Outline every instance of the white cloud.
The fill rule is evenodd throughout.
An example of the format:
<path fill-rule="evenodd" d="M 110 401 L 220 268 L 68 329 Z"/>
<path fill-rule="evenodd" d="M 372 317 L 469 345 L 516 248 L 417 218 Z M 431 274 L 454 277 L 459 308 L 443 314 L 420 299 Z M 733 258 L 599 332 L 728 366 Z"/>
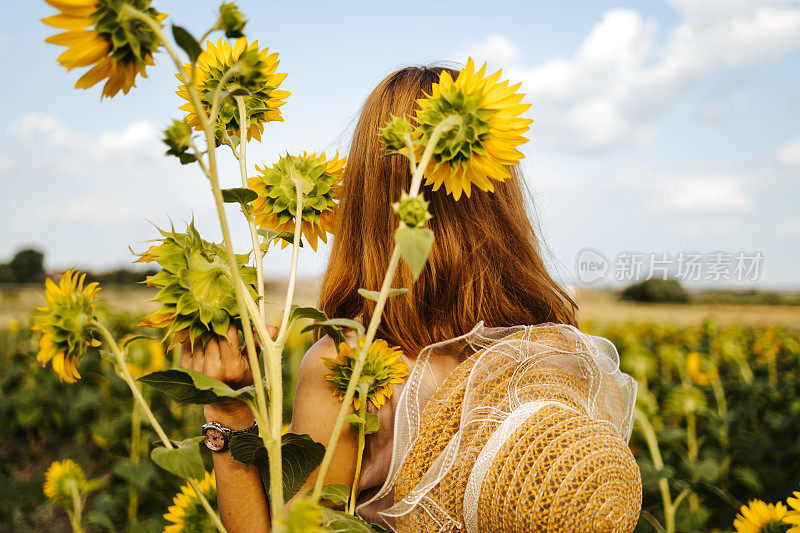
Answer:
<path fill-rule="evenodd" d="M 788 167 L 800 167 L 800 135 L 785 144 L 780 151 L 778 157 L 779 161 L 784 165 Z"/>
<path fill-rule="evenodd" d="M 800 7 L 796 3 L 738 0 L 722 2 L 715 0 L 673 0 L 672 4 L 681 16 L 681 21 L 662 38 L 657 23 L 630 9 L 614 9 L 604 14 L 571 57 L 558 57 L 531 68 L 518 65 L 505 70 L 512 80 L 522 80 L 528 101 L 533 103 L 533 117 L 537 120 L 539 138 L 550 143 L 574 148 L 593 149 L 603 148 L 622 141 L 646 138 L 651 121 L 682 94 L 720 73 L 749 71 L 777 59 L 800 46 Z"/>
<path fill-rule="evenodd" d="M 781 232 L 789 234 L 800 234 L 800 215 L 785 221 L 780 227 Z"/>
<path fill-rule="evenodd" d="M 521 49 L 503 35 L 492 35 L 481 42 L 469 47 L 464 55 L 469 56 L 474 58 L 476 62 L 486 62 L 494 64 L 508 64 L 517 61 L 521 55 Z"/>
<path fill-rule="evenodd" d="M 751 210 L 754 206 L 754 200 L 745 188 L 745 180 L 738 176 L 722 175 L 689 174 L 681 176 L 664 175 L 646 176 L 629 176 L 626 180 L 626 185 L 639 190 L 644 193 L 647 205 L 654 210 L 662 212 L 702 213 L 743 212 Z"/>
<path fill-rule="evenodd" d="M 163 150 L 159 141 L 159 132 L 151 122 L 145 120 L 133 122 L 121 130 L 104 132 L 98 135 L 90 135 L 80 132 L 71 131 L 65 123 L 56 117 L 38 113 L 27 113 L 12 122 L 8 129 L 29 143 L 38 142 L 50 148 L 62 148 L 82 154 L 103 158 L 130 155 L 134 157 L 162 155 Z"/>

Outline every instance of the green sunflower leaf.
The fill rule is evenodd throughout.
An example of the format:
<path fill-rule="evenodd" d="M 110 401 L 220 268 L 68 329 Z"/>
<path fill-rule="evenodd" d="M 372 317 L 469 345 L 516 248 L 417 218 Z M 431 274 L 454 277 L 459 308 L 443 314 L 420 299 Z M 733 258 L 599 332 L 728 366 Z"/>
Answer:
<path fill-rule="evenodd" d="M 379 291 L 373 291 L 362 288 L 358 289 L 358 294 L 367 299 L 377 302 L 379 297 L 380 293 Z M 408 288 L 390 288 L 387 296 L 390 297 L 394 296 L 408 292 Z"/>
<path fill-rule="evenodd" d="M 151 459 L 161 468 L 175 475 L 185 479 L 196 478 L 194 479 L 202 478 L 205 472 L 199 445 L 203 438 L 202 436 L 198 436 L 175 443 L 177 447 L 173 449 L 168 449 L 164 447 L 157 447 L 152 450 L 151 455 Z"/>
<path fill-rule="evenodd" d="M 254 191 L 248 188 L 241 187 L 239 188 L 222 189 L 223 202 L 228 203 L 238 203 L 245 205 L 258 198 L 258 194 Z"/>
<path fill-rule="evenodd" d="M 254 387 L 250 386 L 235 390 L 218 380 L 196 371 L 184 369 L 169 369 L 162 371 L 154 372 L 141 377 L 137 380 L 161 391 L 177 402 L 187 404 L 205 404 L 214 403 L 230 399 L 240 399 L 251 403 L 255 397 Z"/>
<path fill-rule="evenodd" d="M 263 229 L 257 229 L 257 233 L 263 237 L 266 242 L 270 242 L 275 239 L 280 239 L 285 241 L 290 244 L 293 244 L 293 233 L 288 231 L 278 232 L 272 229 Z M 301 238 L 298 245 L 302 248 L 303 246 L 303 242 Z"/>
<path fill-rule="evenodd" d="M 291 433 L 287 433 L 282 436 L 281 449 L 284 499 L 287 501 L 296 494 L 302 485 L 321 462 L 325 452 L 325 446 L 316 442 L 306 434 L 300 435 Z M 268 456 L 262 440 L 258 436 L 249 434 L 232 436 L 230 447 L 231 454 L 234 459 L 249 465 L 256 465 L 260 471 L 265 488 L 269 486 L 269 475 Z"/>
<path fill-rule="evenodd" d="M 337 347 L 341 342 L 345 342 L 344 336 L 341 332 L 341 328 L 347 328 L 356 331 L 359 337 L 364 336 L 365 332 L 365 328 L 361 323 L 354 320 L 341 318 L 334 318 L 315 322 L 303 328 L 300 333 L 304 333 L 322 328 L 332 337 Z"/>
<path fill-rule="evenodd" d="M 194 63 L 202 52 L 202 48 L 194 37 L 184 28 L 173 24 L 172 29 L 173 36 L 176 42 L 187 54 L 191 63 Z"/>
<path fill-rule="evenodd" d="M 428 228 L 412 228 L 402 225 L 397 230 L 395 234 L 395 240 L 399 247 L 402 256 L 408 265 L 414 279 L 417 280 L 422 271 L 426 262 L 434 241 L 434 232 Z"/>
<path fill-rule="evenodd" d="M 322 507 L 323 517 L 323 527 L 332 533 L 385 533 L 387 530 L 380 526 L 367 523 L 357 517 L 345 512 Z"/>
<path fill-rule="evenodd" d="M 348 485 L 336 483 L 323 484 L 320 495 L 320 499 L 327 501 L 337 506 L 342 505 L 346 506 L 349 500 L 351 489 Z M 314 490 L 312 490 L 305 493 L 306 496 L 310 496 Z"/>

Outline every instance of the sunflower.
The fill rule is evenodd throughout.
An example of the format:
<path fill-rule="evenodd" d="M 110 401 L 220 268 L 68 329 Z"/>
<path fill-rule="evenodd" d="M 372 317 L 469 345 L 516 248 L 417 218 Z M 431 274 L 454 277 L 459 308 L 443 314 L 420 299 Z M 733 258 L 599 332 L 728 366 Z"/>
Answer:
<path fill-rule="evenodd" d="M 446 131 L 439 140 L 426 170 L 426 184 L 437 190 L 444 184 L 446 192 L 458 200 L 462 193 L 469 197 L 472 185 L 489 192 L 495 190 L 492 181 L 503 181 L 511 177 L 505 165 L 516 165 L 524 157 L 515 147 L 527 141 L 524 136 L 532 120 L 519 117 L 531 106 L 520 103 L 525 94 L 516 92 L 521 84 L 509 86 L 508 81 L 500 82 L 501 70 L 485 78 L 486 65 L 476 72 L 474 63 L 471 57 L 454 82 L 447 70 L 442 70 L 438 83 L 433 84 L 431 94 L 417 101 L 420 107 L 417 111 L 418 132 L 416 150 L 419 159 L 431 135 L 438 124 L 449 117 L 457 117 L 457 125 Z"/>
<path fill-rule="evenodd" d="M 711 375 L 701 369 L 701 357 L 699 353 L 695 351 L 691 351 L 686 357 L 686 367 L 687 373 L 690 378 L 696 385 L 705 386 L 711 382 Z"/>
<path fill-rule="evenodd" d="M 788 497 L 787 502 L 789 510 L 783 519 L 784 523 L 791 526 L 787 533 L 800 533 L 800 491 L 793 491 L 793 497 Z"/>
<path fill-rule="evenodd" d="M 65 507 L 72 507 L 73 503 L 73 493 L 70 482 L 74 483 L 79 495 L 85 495 L 89 490 L 89 485 L 83 472 L 79 465 L 70 459 L 62 461 L 55 461 L 50 465 L 45 473 L 45 481 L 43 486 L 43 490 L 46 497 L 54 504 Z"/>
<path fill-rule="evenodd" d="M 231 76 L 223 88 L 227 91 L 242 91 L 246 93 L 243 97 L 249 123 L 247 139 L 253 138 L 260 141 L 265 122 L 276 121 L 283 121 L 279 107 L 285 104 L 285 99 L 292 93 L 278 88 L 286 77 L 287 73 L 276 73 L 279 62 L 277 53 L 268 54 L 268 48 L 258 50 L 258 41 L 254 41 L 248 45 L 247 39 L 243 37 L 237 39 L 233 47 L 226 41 L 219 39 L 216 45 L 209 40 L 198 58 L 194 85 L 204 107 L 204 111 L 208 113 L 212 104 L 213 94 L 226 72 L 239 62 L 242 72 Z M 240 136 L 240 130 L 238 106 L 233 98 L 227 98 L 220 104 L 218 122 L 227 130 L 229 135 Z M 197 113 L 191 101 L 187 86 L 182 83 L 176 93 L 188 102 L 179 108 L 188 112 L 185 120 L 197 130 L 202 129 Z M 186 64 L 183 68 L 183 75 L 187 80 L 191 74 L 191 64 Z"/>
<path fill-rule="evenodd" d="M 163 347 L 162 343 L 155 339 L 142 339 L 142 340 L 128 344 L 126 355 L 126 365 L 131 375 L 135 377 L 139 377 L 147 374 L 165 369 L 169 367 Z"/>
<path fill-rule="evenodd" d="M 142 326 L 167 329 L 165 337 L 173 336 L 172 344 L 189 340 L 192 344 L 199 338 L 204 346 L 214 334 L 226 336 L 231 321 L 239 315 L 232 274 L 228 266 L 225 250 L 222 246 L 202 240 L 193 223 L 188 224 L 186 233 L 168 232 L 159 229 L 163 237 L 160 244 L 152 246 L 140 255 L 136 262 L 157 262 L 163 269 L 155 275 L 147 277 L 145 283 L 160 290 L 153 300 L 161 302 L 162 307 L 144 318 L 138 325 Z M 240 276 L 253 298 L 258 297 L 254 286 L 257 280 L 255 269 L 247 265 L 248 254 L 237 255 L 236 260 Z"/>
<path fill-rule="evenodd" d="M 155 33 L 141 20 L 133 18 L 124 13 L 125 5 L 161 22 L 167 16 L 150 7 L 150 0 L 129 0 L 122 2 L 111 0 L 45 0 L 48 4 L 60 10 L 60 14 L 41 19 L 44 23 L 56 28 L 67 30 L 47 38 L 45 42 L 69 47 L 56 60 L 68 70 L 78 67 L 91 67 L 76 83 L 75 88 L 87 89 L 107 78 L 102 92 L 103 97 L 114 97 L 121 89 L 125 95 L 135 86 L 136 76 L 146 77 L 145 67 L 154 64 L 153 55 L 160 43 Z"/>
<path fill-rule="evenodd" d="M 302 232 L 312 249 L 317 250 L 317 237 L 327 244 L 327 233 L 334 233 L 335 216 L 340 185 L 346 158 L 340 158 L 338 153 L 328 161 L 324 153 L 318 156 L 314 153 L 310 154 L 304 153 L 298 156 L 283 155 L 273 167 L 256 167 L 257 174 L 248 180 L 249 187 L 260 196 L 252 202 L 256 224 L 262 228 L 294 233 L 295 219 L 297 212 L 296 190 L 299 184 L 302 194 Z M 283 240 L 284 247 L 288 244 Z"/>
<path fill-rule="evenodd" d="M 784 531 L 784 524 L 782 521 L 787 512 L 786 506 L 780 502 L 776 504 L 768 504 L 760 500 L 752 500 L 746 505 L 742 506 L 733 523 L 736 533 L 763 533 Z"/>
<path fill-rule="evenodd" d="M 173 504 L 163 516 L 169 523 L 164 529 L 164 533 L 215 532 L 216 527 L 202 505 L 194 489 L 188 484 L 183 486 L 173 499 Z M 210 503 L 212 507 L 216 506 L 216 483 L 213 473 L 206 472 L 203 479 L 197 482 L 197 487 Z"/>
<path fill-rule="evenodd" d="M 403 383 L 404 378 L 408 376 L 408 365 L 400 359 L 402 353 L 399 347 L 390 347 L 385 340 L 378 339 L 373 341 L 368 351 L 360 380 L 370 382 L 366 400 L 371 402 L 379 410 L 393 394 L 393 384 Z M 355 348 L 343 341 L 339 347 L 339 352 L 337 358 L 322 358 L 323 364 L 332 371 L 322 377 L 334 383 L 333 397 L 343 400 L 358 357 L 358 353 L 364 343 L 364 338 L 360 338 Z M 359 408 L 361 399 L 356 395 L 353 399 L 353 404 L 356 412 Z"/>
<path fill-rule="evenodd" d="M 90 329 L 92 320 L 96 319 L 94 301 L 100 289 L 96 281 L 83 287 L 86 274 L 80 274 L 70 269 L 63 274 L 57 286 L 49 277 L 46 281 L 46 306 L 37 307 L 34 316 L 34 323 L 31 329 L 41 334 L 37 359 L 43 366 L 52 360 L 52 366 L 63 382 L 74 383 L 80 376 L 76 367 L 78 361 L 86 354 L 89 347 L 98 347 L 102 343 L 93 337 Z"/>

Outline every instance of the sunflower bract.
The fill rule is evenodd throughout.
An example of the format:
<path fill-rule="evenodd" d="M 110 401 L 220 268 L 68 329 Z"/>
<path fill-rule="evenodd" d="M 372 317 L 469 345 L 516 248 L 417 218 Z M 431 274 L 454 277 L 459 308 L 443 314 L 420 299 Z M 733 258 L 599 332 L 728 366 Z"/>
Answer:
<path fill-rule="evenodd" d="M 228 267 L 225 251 L 221 246 L 203 240 L 191 222 L 186 233 L 160 231 L 163 237 L 160 244 L 152 246 L 141 254 L 137 262 L 157 262 L 163 270 L 145 280 L 147 285 L 160 289 L 154 300 L 162 303 L 161 308 L 143 319 L 139 325 L 166 329 L 165 338 L 173 336 L 173 343 L 188 340 L 193 343 L 199 338 L 203 345 L 215 334 L 226 335 L 232 319 L 238 317 L 239 313 L 231 273 Z M 255 268 L 246 265 L 248 258 L 246 254 L 236 256 L 239 273 L 253 298 L 258 297 L 254 285 L 257 281 Z"/>
<path fill-rule="evenodd" d="M 519 117 L 531 106 L 520 103 L 525 94 L 516 92 L 520 85 L 509 86 L 507 81 L 499 82 L 501 70 L 485 78 L 485 65 L 476 72 L 474 62 L 470 59 L 454 82 L 447 70 L 442 71 L 438 83 L 433 84 L 431 94 L 418 100 L 419 108 L 415 117 L 419 126 L 415 149 L 419 158 L 437 125 L 449 117 L 457 117 L 457 125 L 446 131 L 436 144 L 432 158 L 426 170 L 426 184 L 437 190 L 444 184 L 446 192 L 457 200 L 464 194 L 469 197 L 473 185 L 485 191 L 494 191 L 493 181 L 503 181 L 511 177 L 505 165 L 517 165 L 523 156 L 515 147 L 527 141 L 524 136 L 532 120 Z"/>
<path fill-rule="evenodd" d="M 85 274 L 80 274 L 70 269 L 63 274 L 58 285 L 48 278 L 46 282 L 46 306 L 36 308 L 31 329 L 41 334 L 37 359 L 44 367 L 49 362 L 62 381 L 73 383 L 80 378 L 77 368 L 77 362 L 86 354 L 89 347 L 97 347 L 101 342 L 93 337 L 91 329 L 91 321 L 95 319 L 95 300 L 100 289 L 98 283 L 94 282 L 84 286 Z"/>
<path fill-rule="evenodd" d="M 324 153 L 318 156 L 314 153 L 310 154 L 304 153 L 299 156 L 284 155 L 273 167 L 256 167 L 257 174 L 249 179 L 248 186 L 260 196 L 252 202 L 256 223 L 259 227 L 294 233 L 294 222 L 297 211 L 297 181 L 303 196 L 301 231 L 312 248 L 316 251 L 318 238 L 327 243 L 327 233 L 333 233 L 339 191 L 345 160 L 336 155 L 328 161 Z"/>
<path fill-rule="evenodd" d="M 408 376 L 408 365 L 400 359 L 402 353 L 399 347 L 390 347 L 386 341 L 381 339 L 376 339 L 369 347 L 360 380 L 369 382 L 370 386 L 367 393 L 366 401 L 371 401 L 376 408 L 380 409 L 393 394 L 393 385 L 400 383 Z M 358 357 L 358 353 L 364 343 L 363 338 L 358 341 L 356 348 L 344 342 L 340 344 L 338 356 L 334 358 L 322 358 L 322 362 L 331 372 L 323 376 L 334 384 L 333 396 L 343 400 Z M 362 399 L 356 394 L 353 399 L 354 408 L 358 410 Z"/>
<path fill-rule="evenodd" d="M 45 0 L 48 4 L 60 10 L 60 14 L 41 19 L 44 23 L 56 28 L 68 30 L 47 38 L 45 42 L 69 47 L 56 60 L 68 70 L 78 67 L 91 67 L 77 82 L 75 87 L 85 89 L 107 79 L 102 91 L 103 97 L 114 97 L 121 89 L 125 95 L 135 86 L 136 76 L 146 77 L 145 67 L 154 65 L 153 56 L 160 44 L 156 34 L 141 20 L 130 18 L 122 12 L 126 5 L 160 22 L 167 16 L 150 7 L 151 0 Z"/>
<path fill-rule="evenodd" d="M 247 39 L 241 36 L 235 43 L 233 47 L 226 41 L 219 39 L 216 44 L 209 41 L 197 60 L 195 86 L 206 113 L 210 111 L 214 92 L 227 71 L 236 65 L 237 71 L 225 84 L 222 91 L 230 91 L 243 96 L 249 124 L 247 132 L 247 140 L 253 138 L 260 141 L 265 122 L 283 121 L 280 108 L 291 93 L 279 88 L 287 74 L 276 72 L 279 62 L 277 53 L 268 54 L 268 48 L 258 50 L 258 40 L 248 44 Z M 218 122 L 226 128 L 229 135 L 240 136 L 240 128 L 238 107 L 234 99 L 229 97 L 223 100 L 219 109 Z M 193 104 L 186 85 L 181 84 L 176 93 L 188 102 L 179 108 L 187 112 L 186 121 L 197 130 L 202 130 L 201 124 Z M 187 64 L 183 68 L 183 75 L 188 79 L 191 74 L 191 65 Z"/>

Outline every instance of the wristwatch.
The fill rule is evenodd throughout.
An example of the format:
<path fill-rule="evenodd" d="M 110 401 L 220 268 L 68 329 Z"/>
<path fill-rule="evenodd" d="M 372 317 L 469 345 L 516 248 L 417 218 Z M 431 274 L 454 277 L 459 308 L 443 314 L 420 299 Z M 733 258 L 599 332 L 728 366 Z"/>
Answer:
<path fill-rule="evenodd" d="M 227 450 L 229 446 L 231 437 L 236 435 L 247 434 L 258 435 L 258 426 L 255 420 L 251 427 L 241 430 L 232 430 L 223 426 L 217 422 L 208 422 L 202 426 L 202 433 L 206 447 L 213 452 L 221 452 Z"/>

